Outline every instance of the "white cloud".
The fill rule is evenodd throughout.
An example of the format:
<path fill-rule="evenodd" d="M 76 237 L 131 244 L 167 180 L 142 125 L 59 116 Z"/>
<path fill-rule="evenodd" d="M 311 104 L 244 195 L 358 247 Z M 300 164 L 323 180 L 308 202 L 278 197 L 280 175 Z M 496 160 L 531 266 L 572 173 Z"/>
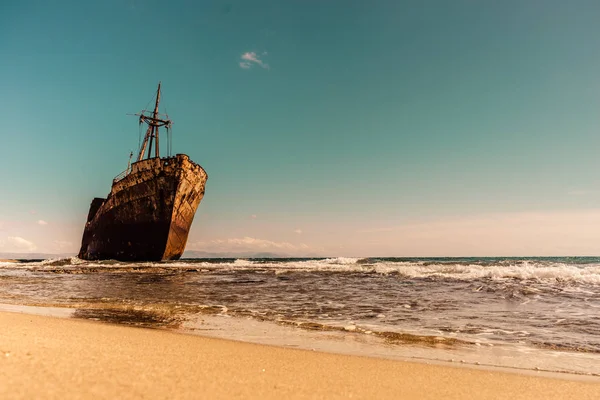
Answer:
<path fill-rule="evenodd" d="M 69 241 L 55 240 L 53 242 L 58 250 L 63 250 L 67 249 L 72 248 L 73 244 L 73 243 Z"/>
<path fill-rule="evenodd" d="M 239 64 L 241 68 L 245 69 L 249 69 L 253 65 L 257 65 L 263 68 L 268 69 L 270 68 L 268 64 L 263 61 L 260 57 L 262 57 L 253 52 L 246 52 L 241 55 L 242 60 Z M 263 52 L 263 55 L 267 55 L 267 52 Z"/>
<path fill-rule="evenodd" d="M 302 234 L 303 231 L 301 229 L 297 229 L 292 232 L 294 232 L 298 234 Z"/>
<path fill-rule="evenodd" d="M 573 211 L 553 211 L 502 213 L 457 217 L 446 217 L 429 220 L 408 222 L 394 227 L 384 227 L 360 231 L 356 231 L 354 250 L 362 254 L 400 256 L 528 256 L 593 255 L 600 254 L 600 209 Z"/>
<path fill-rule="evenodd" d="M 243 54 L 242 54 L 241 58 L 244 60 L 255 62 L 261 64 L 262 64 L 262 61 L 260 60 L 255 52 L 247 52 Z"/>
<path fill-rule="evenodd" d="M 37 246 L 32 242 L 20 237 L 14 236 L 9 236 L 4 240 L 0 240 L 0 248 L 4 251 L 10 252 L 29 251 L 33 251 L 37 249 Z"/>
<path fill-rule="evenodd" d="M 583 196 L 589 194 L 590 192 L 586 190 L 582 190 L 576 189 L 575 190 L 571 190 L 566 194 L 573 196 Z"/>
<path fill-rule="evenodd" d="M 257 217 L 258 216 L 254 214 L 249 217 L 252 219 L 256 219 Z"/>
<path fill-rule="evenodd" d="M 371 233 L 386 232 L 390 232 L 394 230 L 394 228 L 387 227 L 383 227 L 381 228 L 365 229 L 357 230 L 356 233 Z"/>
<path fill-rule="evenodd" d="M 198 250 L 216 252 L 256 251 L 277 251 L 296 252 L 310 249 L 307 245 L 302 243 L 297 245 L 287 242 L 277 242 L 263 239 L 248 237 L 239 238 L 219 239 L 207 241 L 201 241 L 189 244 L 188 247 L 191 250 Z"/>
<path fill-rule="evenodd" d="M 37 224 L 42 225 L 47 225 L 49 224 L 45 221 L 43 220 L 39 220 L 38 219 Z"/>

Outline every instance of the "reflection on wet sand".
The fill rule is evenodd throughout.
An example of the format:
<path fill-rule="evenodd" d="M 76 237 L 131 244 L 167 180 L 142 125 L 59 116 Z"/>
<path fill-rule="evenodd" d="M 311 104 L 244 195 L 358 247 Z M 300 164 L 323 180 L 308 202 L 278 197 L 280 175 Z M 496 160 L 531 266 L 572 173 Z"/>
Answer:
<path fill-rule="evenodd" d="M 155 311 L 142 310 L 130 308 L 121 309 L 109 308 L 86 308 L 76 309 L 72 317 L 79 318 L 119 324 L 130 325 L 148 328 L 166 328 L 177 329 L 182 322 L 171 315 Z"/>

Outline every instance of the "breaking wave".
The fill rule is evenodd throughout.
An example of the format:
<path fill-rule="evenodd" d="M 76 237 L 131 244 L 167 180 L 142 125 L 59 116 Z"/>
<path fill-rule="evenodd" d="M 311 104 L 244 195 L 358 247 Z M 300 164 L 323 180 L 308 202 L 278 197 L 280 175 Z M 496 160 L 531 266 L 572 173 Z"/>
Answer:
<path fill-rule="evenodd" d="M 394 274 L 411 278 L 443 278 L 467 281 L 479 279 L 506 280 L 514 279 L 521 280 L 534 280 L 546 282 L 559 282 L 563 281 L 577 283 L 600 284 L 600 263 L 590 264 L 571 264 L 563 262 L 555 262 L 526 260 L 492 263 L 436 262 L 428 260 L 406 261 L 381 260 L 365 258 L 349 258 L 340 257 L 336 258 L 287 261 L 275 261 L 264 260 L 258 261 L 236 260 L 227 266 L 234 269 L 261 269 L 268 270 L 272 269 L 279 273 L 299 271 L 315 272 L 363 273 Z"/>
<path fill-rule="evenodd" d="M 154 270 L 209 271 L 221 270 L 226 271 L 236 271 L 255 270 L 280 274 L 297 272 L 332 273 L 372 273 L 412 278 L 428 278 L 458 280 L 463 281 L 487 279 L 503 281 L 508 280 L 532 280 L 549 283 L 566 282 L 600 285 L 600 258 L 555 258 L 549 259 L 527 258 L 520 259 L 506 258 L 441 259 L 361 258 L 337 257 L 333 258 L 293 259 L 186 259 L 170 262 L 149 262 L 131 263 L 112 260 L 93 262 L 81 260 L 76 257 L 71 258 L 53 259 L 34 262 L 0 262 L 0 268 L 5 269 L 22 268 L 51 271 L 59 270 L 72 271 L 79 269 L 83 272 L 92 269 L 97 272 L 133 272 L 150 272 Z"/>

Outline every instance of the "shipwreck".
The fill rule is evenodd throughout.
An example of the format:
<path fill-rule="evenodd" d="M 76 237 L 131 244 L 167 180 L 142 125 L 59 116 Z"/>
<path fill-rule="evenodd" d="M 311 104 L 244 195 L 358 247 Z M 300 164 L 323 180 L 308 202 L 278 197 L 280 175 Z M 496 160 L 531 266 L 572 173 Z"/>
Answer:
<path fill-rule="evenodd" d="M 206 181 L 208 177 L 204 169 L 184 154 L 160 157 L 159 136 L 159 128 L 166 128 L 168 139 L 172 123 L 167 115 L 158 113 L 161 94 L 161 84 L 159 83 L 152 112 L 144 110 L 134 115 L 139 116 L 140 132 L 144 123 L 147 127 L 136 161 L 131 164 L 131 153 L 127 169 L 113 179 L 111 190 L 106 198 L 94 198 L 90 207 L 82 238 L 82 244 L 78 257 L 87 260 L 155 261 L 179 259 L 184 251 L 191 225 L 196 211 L 204 195 Z"/>

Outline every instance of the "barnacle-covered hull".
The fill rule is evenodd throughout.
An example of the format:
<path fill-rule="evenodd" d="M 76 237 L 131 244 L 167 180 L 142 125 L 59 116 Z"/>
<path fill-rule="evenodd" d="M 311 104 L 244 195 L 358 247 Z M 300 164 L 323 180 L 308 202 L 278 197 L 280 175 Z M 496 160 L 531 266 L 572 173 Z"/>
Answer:
<path fill-rule="evenodd" d="M 130 170 L 124 178 L 114 180 L 111 191 L 106 199 L 95 198 L 91 205 L 84 231 L 79 258 L 87 260 L 100 260 L 111 259 L 127 261 L 154 261 L 179 259 L 185 248 L 189 231 L 197 208 L 204 194 L 207 175 L 203 168 L 191 161 L 187 155 L 179 154 L 174 157 L 162 158 L 158 157 L 145 159 L 132 164 Z"/>

